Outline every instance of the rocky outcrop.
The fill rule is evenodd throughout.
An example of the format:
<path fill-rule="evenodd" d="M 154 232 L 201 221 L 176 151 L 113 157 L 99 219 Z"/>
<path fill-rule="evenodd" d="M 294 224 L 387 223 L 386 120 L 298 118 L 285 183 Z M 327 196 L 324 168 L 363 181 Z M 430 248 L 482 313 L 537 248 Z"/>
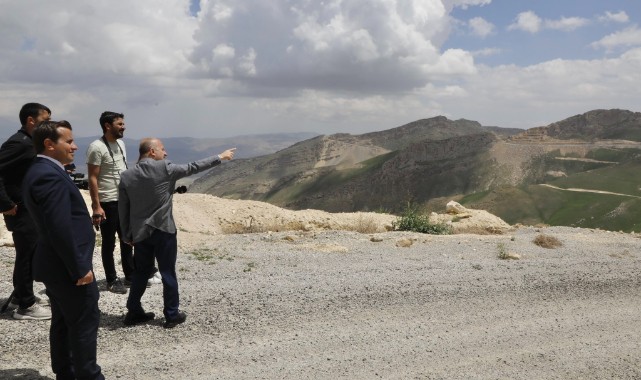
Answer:
<path fill-rule="evenodd" d="M 430 217 L 430 221 L 437 223 L 445 223 L 451 226 L 453 233 L 458 234 L 468 233 L 471 234 L 504 234 L 514 228 L 500 218 L 486 211 L 466 208 L 455 201 L 449 201 L 446 206 L 446 214 L 431 213 Z"/>
<path fill-rule="evenodd" d="M 554 139 L 564 140 L 591 141 L 597 139 L 641 141 L 641 113 L 624 110 L 616 109 L 605 110 L 604 109 L 591 111 L 581 114 L 544 126 L 529 129 L 518 135 L 511 137 L 512 141 L 524 142 L 528 141 L 532 142 L 543 141 Z"/>

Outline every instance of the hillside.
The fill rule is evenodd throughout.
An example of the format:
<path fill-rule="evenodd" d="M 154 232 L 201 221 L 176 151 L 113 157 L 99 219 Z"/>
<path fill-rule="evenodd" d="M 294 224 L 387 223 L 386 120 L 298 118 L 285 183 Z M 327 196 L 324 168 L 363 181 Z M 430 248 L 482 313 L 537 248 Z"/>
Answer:
<path fill-rule="evenodd" d="M 636 157 L 617 164 L 604 165 L 546 181 L 545 183 L 497 188 L 489 191 L 468 195 L 459 200 L 468 207 L 484 209 L 500 217 L 509 223 L 562 225 L 574 227 L 595 228 L 626 232 L 641 231 L 641 191 L 639 184 L 641 169 L 641 161 Z M 630 154 L 640 155 L 641 151 L 635 150 Z"/>
<path fill-rule="evenodd" d="M 569 140 L 574 139 L 582 141 L 609 140 L 628 140 L 641 142 L 641 113 L 624 110 L 614 109 L 609 110 L 595 110 L 571 117 L 547 126 L 529 129 L 527 133 L 531 135 L 539 135 L 554 139 L 565 140 Z"/>
<path fill-rule="evenodd" d="M 421 120 L 393 129 L 354 136 L 346 134 L 318 137 L 295 144 L 277 153 L 234 162 L 223 170 L 214 170 L 195 182 L 190 191 L 208 193 L 228 198 L 261 200 L 292 209 L 314 208 L 329 211 L 381 211 L 399 213 L 409 202 L 436 211 L 449 199 L 457 199 L 473 208 L 485 209 L 512 223 L 537 223 L 617 229 L 631 231 L 639 227 L 632 221 L 637 206 L 611 200 L 636 194 L 641 178 L 638 161 L 641 151 L 641 114 L 624 110 L 595 110 L 551 124 L 523 131 L 505 130 L 495 127 L 484 127 L 476 122 L 465 120 L 452 121 L 443 117 Z M 575 188 L 600 190 L 607 193 L 570 192 L 536 185 L 547 184 L 564 189 L 576 181 Z M 582 207 L 582 201 L 603 204 L 598 207 Z"/>
<path fill-rule="evenodd" d="M 245 160 L 236 160 L 224 170 L 213 170 L 200 178 L 190 187 L 190 191 L 207 193 L 225 197 L 266 201 L 277 205 L 298 208 L 319 207 L 309 200 L 334 197 L 337 192 L 347 192 L 348 199 L 336 201 L 343 205 L 326 204 L 323 209 L 334 211 L 351 211 L 359 209 L 358 205 L 347 205 L 354 202 L 353 191 L 369 187 L 372 182 L 367 183 L 367 177 L 380 169 L 383 163 L 407 149 L 421 149 L 414 145 L 429 141 L 441 141 L 467 135 L 486 135 L 485 139 L 494 137 L 483 130 L 479 123 L 465 120 L 452 121 L 440 116 L 414 122 L 389 130 L 358 135 L 340 134 L 321 136 L 300 142 L 273 154 Z M 444 158 L 448 153 L 461 155 L 455 152 L 443 151 L 439 154 Z M 453 142 L 448 145 L 453 147 L 459 145 Z"/>

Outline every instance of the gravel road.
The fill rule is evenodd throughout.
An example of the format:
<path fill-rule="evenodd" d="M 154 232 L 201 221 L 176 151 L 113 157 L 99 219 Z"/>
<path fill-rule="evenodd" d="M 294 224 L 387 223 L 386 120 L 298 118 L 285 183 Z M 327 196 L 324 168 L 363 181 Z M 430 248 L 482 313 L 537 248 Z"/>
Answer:
<path fill-rule="evenodd" d="M 540 229 L 523 227 L 505 235 L 466 235 L 434 236 L 395 232 L 368 234 L 335 231 L 216 235 L 203 248 L 179 254 L 178 265 L 182 307 L 188 314 L 187 323 L 169 331 L 162 328 L 162 317 L 144 326 L 123 327 L 125 296 L 100 291 L 102 317 L 98 344 L 99 362 L 107 379 L 565 379 L 640 379 L 641 371 L 641 240 L 638 235 L 559 227 Z M 48 365 L 48 322 L 14 321 L 7 312 L 0 316 L 0 379 L 55 379 Z M 4 300 L 11 291 L 12 248 L 0 248 L 0 300 Z M 158 315 L 162 315 L 161 286 L 155 285 L 146 292 L 142 306 Z M 546 250 L 531 242 L 540 233 L 556 236 L 564 246 Z M 499 260 L 500 250 L 520 255 L 518 260 Z M 98 252 L 94 256 L 97 278 L 104 279 Z"/>

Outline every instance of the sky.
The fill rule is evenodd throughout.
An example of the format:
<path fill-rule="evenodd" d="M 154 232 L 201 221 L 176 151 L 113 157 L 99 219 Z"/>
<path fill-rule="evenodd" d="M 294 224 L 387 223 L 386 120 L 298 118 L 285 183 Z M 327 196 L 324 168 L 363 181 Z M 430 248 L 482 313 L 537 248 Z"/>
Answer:
<path fill-rule="evenodd" d="M 525 129 L 545 125 L 592 110 L 617 108 L 641 112 L 641 2 L 635 0 L 197 0 L 19 0 L 0 0 L 0 137 L 19 129 L 18 111 L 25 102 L 40 102 L 52 108 L 53 118 L 70 120 L 76 136 L 101 135 L 97 119 L 103 110 L 124 112 L 128 138 L 155 136 L 210 138 L 286 132 L 347 133 L 357 134 L 388 129 L 420 119 L 442 115 L 449 118 L 475 120 L 483 125 Z"/>

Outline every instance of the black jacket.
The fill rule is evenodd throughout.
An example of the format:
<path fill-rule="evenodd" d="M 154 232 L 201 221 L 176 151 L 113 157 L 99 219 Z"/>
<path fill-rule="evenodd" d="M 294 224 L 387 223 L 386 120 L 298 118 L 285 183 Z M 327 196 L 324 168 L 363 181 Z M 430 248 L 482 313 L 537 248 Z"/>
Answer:
<path fill-rule="evenodd" d="M 22 183 L 25 175 L 34 158 L 36 155 L 31 136 L 22 128 L 9 138 L 0 148 L 0 212 L 6 211 L 22 203 Z"/>

